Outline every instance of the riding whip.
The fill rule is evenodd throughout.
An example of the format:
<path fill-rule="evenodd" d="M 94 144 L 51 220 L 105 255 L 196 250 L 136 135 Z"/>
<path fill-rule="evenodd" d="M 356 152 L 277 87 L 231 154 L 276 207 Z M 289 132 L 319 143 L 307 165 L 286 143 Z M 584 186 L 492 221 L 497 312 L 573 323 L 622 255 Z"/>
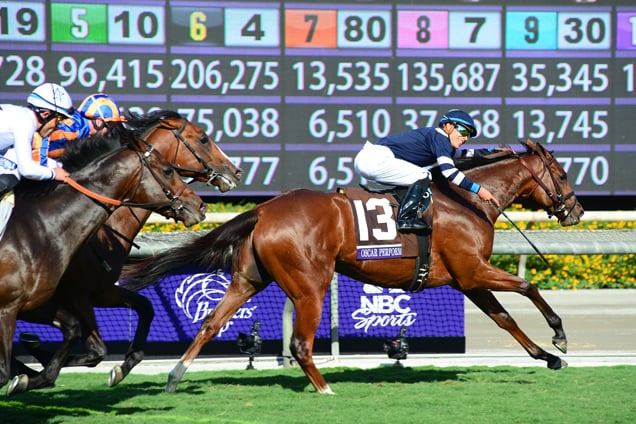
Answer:
<path fill-rule="evenodd" d="M 537 253 L 542 260 L 546 263 L 546 265 L 550 266 L 550 264 L 544 256 L 538 249 L 535 245 L 525 234 L 509 217 L 498 205 L 493 202 L 490 203 L 497 209 L 499 213 L 503 215 L 512 225 L 525 239 Z"/>

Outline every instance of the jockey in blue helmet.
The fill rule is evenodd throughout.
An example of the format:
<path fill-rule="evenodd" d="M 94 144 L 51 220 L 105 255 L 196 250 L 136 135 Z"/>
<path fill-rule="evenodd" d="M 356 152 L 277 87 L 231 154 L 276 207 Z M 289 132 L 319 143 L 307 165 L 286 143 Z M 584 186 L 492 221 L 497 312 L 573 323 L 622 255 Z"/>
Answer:
<path fill-rule="evenodd" d="M 432 193 L 429 186 L 431 177 L 429 166 L 438 165 L 442 174 L 449 182 L 478 195 L 482 200 L 491 201 L 498 205 L 497 201 L 490 191 L 473 181 L 456 168 L 453 158 L 463 156 L 482 155 L 495 149 L 466 149 L 458 150 L 467 140 L 478 136 L 478 132 L 473 118 L 465 111 L 454 109 L 443 114 L 436 127 L 423 127 L 387 136 L 373 143 L 367 141 L 360 152 L 355 156 L 354 165 L 357 172 L 366 178 L 380 183 L 409 187 L 398 211 L 397 226 L 400 231 L 414 231 L 431 232 L 431 225 L 422 216 L 432 200 Z"/>
<path fill-rule="evenodd" d="M 461 135 L 468 138 L 476 138 L 478 134 L 473 118 L 467 113 L 458 109 L 454 109 L 449 111 L 441 117 L 438 124 L 441 129 L 445 125 L 443 124 L 449 123 L 457 129 L 458 128 Z M 462 135 L 463 130 L 467 130 L 463 133 Z"/>

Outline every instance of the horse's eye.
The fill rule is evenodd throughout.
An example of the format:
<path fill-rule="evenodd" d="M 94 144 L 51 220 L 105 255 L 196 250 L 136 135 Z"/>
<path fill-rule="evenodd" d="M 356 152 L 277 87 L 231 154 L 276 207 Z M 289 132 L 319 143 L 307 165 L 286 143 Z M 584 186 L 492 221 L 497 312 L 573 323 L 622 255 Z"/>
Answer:
<path fill-rule="evenodd" d="M 210 141 L 208 136 L 207 135 L 203 135 L 200 139 L 200 143 L 202 144 L 206 144 Z"/>
<path fill-rule="evenodd" d="M 559 176 L 560 181 L 562 182 L 566 182 L 567 180 L 567 174 L 563 174 Z"/>
<path fill-rule="evenodd" d="M 169 166 L 165 167 L 163 172 L 166 177 L 172 177 L 174 173 L 174 169 L 172 166 Z"/>

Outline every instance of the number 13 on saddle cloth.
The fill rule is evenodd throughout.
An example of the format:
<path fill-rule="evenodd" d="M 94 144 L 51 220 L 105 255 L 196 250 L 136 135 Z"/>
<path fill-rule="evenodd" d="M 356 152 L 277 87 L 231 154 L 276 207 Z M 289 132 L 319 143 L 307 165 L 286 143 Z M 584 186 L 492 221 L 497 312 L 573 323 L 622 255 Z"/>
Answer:
<path fill-rule="evenodd" d="M 419 235 L 415 233 L 402 233 L 397 230 L 396 219 L 398 202 L 392 193 L 375 193 L 359 188 L 342 188 L 338 191 L 345 194 L 351 203 L 356 234 L 356 260 L 373 260 L 397 258 L 416 258 L 414 269 L 414 281 L 409 290 L 416 291 L 423 289 L 426 283 L 430 261 L 430 235 Z"/>

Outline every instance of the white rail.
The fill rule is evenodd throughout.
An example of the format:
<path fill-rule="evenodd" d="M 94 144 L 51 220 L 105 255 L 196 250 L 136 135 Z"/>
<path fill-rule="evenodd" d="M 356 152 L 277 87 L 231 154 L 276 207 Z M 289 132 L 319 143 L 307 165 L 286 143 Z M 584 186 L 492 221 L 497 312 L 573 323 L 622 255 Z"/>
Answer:
<path fill-rule="evenodd" d="M 605 221 L 636 221 L 636 211 L 586 211 L 582 219 L 583 222 Z M 546 212 L 526 211 L 512 211 L 505 213 L 515 222 L 547 222 L 556 219 L 548 217 Z M 209 223 L 223 223 L 228 221 L 238 215 L 238 213 L 207 213 L 206 218 L 204 222 Z M 147 223 L 170 223 L 173 221 L 153 212 L 150 217 Z M 504 217 L 500 216 L 498 221 L 505 221 Z"/>

